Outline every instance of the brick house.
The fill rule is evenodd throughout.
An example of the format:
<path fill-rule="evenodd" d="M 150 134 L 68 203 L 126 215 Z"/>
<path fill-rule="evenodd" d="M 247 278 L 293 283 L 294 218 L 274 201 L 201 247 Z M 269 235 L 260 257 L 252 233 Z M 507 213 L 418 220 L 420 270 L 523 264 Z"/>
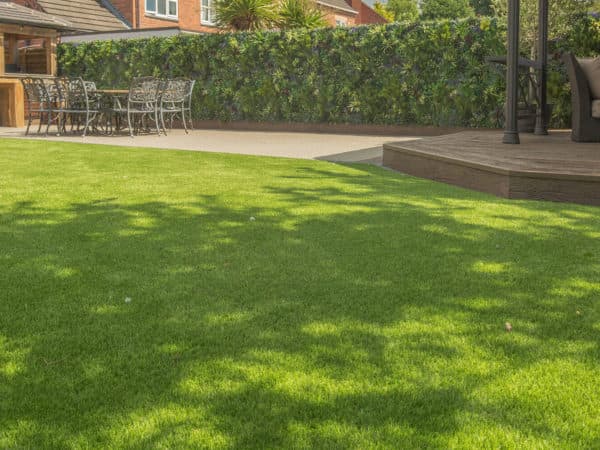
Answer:
<path fill-rule="evenodd" d="M 210 33 L 219 31 L 215 24 L 214 0 L 11 0 L 15 3 L 67 20 L 72 23 L 77 31 L 99 33 L 116 31 L 155 30 L 168 29 L 189 32 Z M 387 21 L 361 0 L 315 0 L 318 7 L 323 11 L 330 26 L 351 26 L 372 23 L 383 23 Z"/>
<path fill-rule="evenodd" d="M 110 0 L 114 6 L 131 25 L 133 29 L 168 27 L 176 26 L 183 30 L 198 32 L 216 32 L 214 9 L 214 0 Z M 372 23 L 385 23 L 386 21 L 361 0 L 316 0 L 318 7 L 322 9 L 329 24 L 333 26 L 348 26 Z"/>
<path fill-rule="evenodd" d="M 319 8 L 323 11 L 328 22 L 332 26 L 352 26 L 366 24 L 380 24 L 388 22 L 371 8 L 371 7 L 361 0 L 317 0 L 316 2 Z"/>
<path fill-rule="evenodd" d="M 370 6 L 362 0 L 351 0 L 354 10 L 355 8 L 358 12 L 357 24 L 361 25 L 372 24 L 384 24 L 389 22 L 385 18 L 380 15 Z"/>
<path fill-rule="evenodd" d="M 176 27 L 187 31 L 208 33 L 217 31 L 214 22 L 214 14 L 210 0 L 111 0 L 112 3 L 127 20 L 133 29 L 161 28 L 166 27 Z"/>

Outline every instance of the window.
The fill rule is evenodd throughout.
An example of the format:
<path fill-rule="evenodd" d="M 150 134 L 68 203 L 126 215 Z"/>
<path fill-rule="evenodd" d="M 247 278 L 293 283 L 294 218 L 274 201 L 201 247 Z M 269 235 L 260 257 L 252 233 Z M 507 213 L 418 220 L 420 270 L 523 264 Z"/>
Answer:
<path fill-rule="evenodd" d="M 340 27 L 344 27 L 348 25 L 348 19 L 344 17 L 339 16 L 335 16 L 335 22 L 336 26 Z"/>
<path fill-rule="evenodd" d="M 201 23 L 207 25 L 215 25 L 215 9 L 214 0 L 201 0 Z"/>
<path fill-rule="evenodd" d="M 158 16 L 173 18 L 177 18 L 178 12 L 178 5 L 177 0 L 146 0 L 146 13 Z"/>

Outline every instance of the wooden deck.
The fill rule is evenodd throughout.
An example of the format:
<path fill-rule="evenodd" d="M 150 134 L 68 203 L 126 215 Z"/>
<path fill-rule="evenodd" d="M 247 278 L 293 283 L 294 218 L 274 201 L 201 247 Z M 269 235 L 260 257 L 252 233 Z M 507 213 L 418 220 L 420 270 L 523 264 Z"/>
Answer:
<path fill-rule="evenodd" d="M 495 131 L 469 131 L 444 136 L 430 137 L 418 140 L 384 144 L 383 165 L 390 168 L 412 175 L 489 193 L 502 197 L 516 199 L 532 199 L 579 203 L 600 206 L 600 143 L 577 143 L 570 141 L 570 132 L 553 132 L 548 136 L 536 136 L 529 134 L 521 134 L 521 145 L 507 145 L 501 143 L 502 133 Z"/>

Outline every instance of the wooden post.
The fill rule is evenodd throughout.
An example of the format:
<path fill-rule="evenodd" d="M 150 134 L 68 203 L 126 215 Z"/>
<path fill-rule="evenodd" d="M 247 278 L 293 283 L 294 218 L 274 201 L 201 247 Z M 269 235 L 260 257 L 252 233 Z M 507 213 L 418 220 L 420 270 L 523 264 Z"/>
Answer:
<path fill-rule="evenodd" d="M 19 127 L 24 126 L 24 94 L 22 85 L 20 79 L 14 78 L 0 78 L 0 126 Z"/>
<path fill-rule="evenodd" d="M 547 76 L 548 50 L 547 46 L 548 34 L 548 0 L 539 0 L 538 13 L 539 17 L 538 22 L 537 59 L 540 66 L 538 70 L 537 83 L 537 88 L 538 106 L 536 116 L 536 121 L 534 133 L 537 135 L 548 135 L 547 126 L 548 126 L 547 107 Z"/>
<path fill-rule="evenodd" d="M 56 36 L 52 37 L 45 38 L 46 60 L 46 73 L 50 75 L 56 76 L 57 72 L 56 53 L 56 46 L 57 40 Z"/>
<path fill-rule="evenodd" d="M 5 64 L 4 43 L 4 35 L 1 31 L 0 34 L 0 75 L 3 75 L 5 71 Z"/>
<path fill-rule="evenodd" d="M 13 34 L 8 34 L 8 55 L 4 55 L 7 56 L 7 64 L 18 64 L 18 43 L 17 36 Z"/>
<path fill-rule="evenodd" d="M 518 80 L 519 68 L 518 64 L 519 56 L 519 26 L 520 0 L 508 0 L 508 46 L 507 63 L 506 82 L 507 86 L 506 97 L 506 119 L 505 130 L 502 142 L 508 144 L 519 144 L 518 121 L 517 115 L 518 101 Z"/>

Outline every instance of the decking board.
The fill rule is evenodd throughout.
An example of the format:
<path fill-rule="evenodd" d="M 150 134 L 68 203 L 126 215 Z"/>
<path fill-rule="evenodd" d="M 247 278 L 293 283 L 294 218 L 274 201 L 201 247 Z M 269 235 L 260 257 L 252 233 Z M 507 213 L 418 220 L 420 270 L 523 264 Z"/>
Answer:
<path fill-rule="evenodd" d="M 502 132 L 478 131 L 469 131 L 449 135 L 432 137 L 406 142 L 384 144 L 383 165 L 413 175 L 485 192 L 507 198 L 532 199 L 573 202 L 600 206 L 600 143 L 585 144 L 572 142 L 568 132 L 555 132 L 547 136 L 521 135 L 521 145 L 501 144 Z"/>

